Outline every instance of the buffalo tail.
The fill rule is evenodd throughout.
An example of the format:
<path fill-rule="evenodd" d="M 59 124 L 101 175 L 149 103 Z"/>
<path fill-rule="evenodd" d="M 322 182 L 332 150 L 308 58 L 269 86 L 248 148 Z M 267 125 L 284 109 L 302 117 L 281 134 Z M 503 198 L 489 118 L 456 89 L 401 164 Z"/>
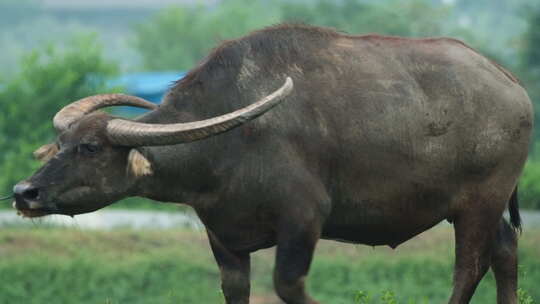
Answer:
<path fill-rule="evenodd" d="M 522 223 L 519 211 L 518 198 L 518 190 L 517 186 L 516 186 L 510 198 L 509 202 L 508 207 L 510 218 L 510 222 L 513 228 L 520 233 L 522 232 Z"/>

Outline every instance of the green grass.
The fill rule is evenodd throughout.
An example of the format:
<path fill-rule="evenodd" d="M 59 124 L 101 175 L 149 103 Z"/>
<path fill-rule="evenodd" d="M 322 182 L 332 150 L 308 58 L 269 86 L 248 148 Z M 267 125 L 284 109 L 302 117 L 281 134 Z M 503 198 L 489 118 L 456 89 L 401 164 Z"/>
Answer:
<path fill-rule="evenodd" d="M 132 303 L 223 303 L 219 287 L 219 275 L 204 234 L 185 230 L 145 231 L 120 230 L 107 232 L 84 231 L 42 227 L 11 228 L 0 231 L 0 303 L 20 304 L 45 303 L 84 303 L 109 304 Z M 315 298 L 326 304 L 381 303 L 445 303 L 451 290 L 453 252 L 452 231 L 447 227 L 439 227 L 393 250 L 383 247 L 354 246 L 327 241 L 320 241 L 308 281 L 308 288 Z M 520 249 L 520 287 L 534 299 L 540 299 L 540 291 L 536 286 L 540 279 L 540 231 L 526 231 L 521 240 Z M 273 249 L 254 253 L 252 270 L 253 300 L 255 304 L 278 303 L 271 284 L 273 257 Z M 482 282 L 473 299 L 473 303 L 495 303 L 495 285 L 491 272 Z"/>
<path fill-rule="evenodd" d="M 162 234 L 157 232 L 140 234 L 126 231 L 105 233 L 95 232 L 69 231 L 54 229 L 32 230 L 15 229 L 8 231 L 2 231 L 0 239 L 0 273 L 2 280 L 0 287 L 0 303 L 151 303 L 219 303 L 220 295 L 218 290 L 217 271 L 208 256 L 201 257 L 198 251 L 203 251 L 201 239 L 199 246 L 190 248 L 191 235 L 180 240 L 181 233 L 174 235 L 170 232 Z"/>
<path fill-rule="evenodd" d="M 453 235 L 452 230 L 448 227 L 438 227 L 406 243 L 394 250 L 383 247 L 374 248 L 363 246 L 354 247 L 354 251 L 347 249 L 347 245 L 339 246 L 339 250 L 331 250 L 335 245 L 327 243 L 319 248 L 321 252 L 315 259 L 310 275 L 309 287 L 314 296 L 323 303 L 354 303 L 353 298 L 358 303 L 447 303 L 451 290 L 454 253 Z M 521 240 L 520 249 L 520 288 L 534 299 L 540 299 L 540 290 L 536 287 L 540 277 L 540 236 L 537 231 L 526 231 Z M 490 271 L 482 281 L 473 298 L 472 303 L 495 303 L 496 296 L 495 281 L 493 275 Z M 362 294 L 369 297 L 370 301 L 361 302 Z"/>

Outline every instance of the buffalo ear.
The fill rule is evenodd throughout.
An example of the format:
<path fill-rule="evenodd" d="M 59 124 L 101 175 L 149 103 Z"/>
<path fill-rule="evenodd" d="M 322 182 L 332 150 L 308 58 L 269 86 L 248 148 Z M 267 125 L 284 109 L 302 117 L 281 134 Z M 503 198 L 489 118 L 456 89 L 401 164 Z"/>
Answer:
<path fill-rule="evenodd" d="M 47 144 L 42 146 L 35 151 L 33 153 L 34 158 L 39 161 L 44 163 L 48 161 L 55 156 L 58 152 L 58 146 L 54 143 L 50 143 L 52 144 Z"/>
<path fill-rule="evenodd" d="M 136 149 L 131 149 L 131 150 L 128 156 L 127 173 L 132 176 L 139 177 L 153 174 L 152 166 L 149 160 L 141 153 Z"/>

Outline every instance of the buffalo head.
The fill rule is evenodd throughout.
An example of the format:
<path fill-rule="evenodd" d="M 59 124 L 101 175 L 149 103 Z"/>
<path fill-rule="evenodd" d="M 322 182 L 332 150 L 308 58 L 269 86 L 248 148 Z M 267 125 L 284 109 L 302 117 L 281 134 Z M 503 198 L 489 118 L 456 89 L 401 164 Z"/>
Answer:
<path fill-rule="evenodd" d="M 59 214 L 72 215 L 94 211 L 134 193 L 138 178 L 152 174 L 152 165 L 139 149 L 145 146 L 161 146 L 185 143 L 202 139 L 227 131 L 261 115 L 281 102 L 292 90 L 292 80 L 288 78 L 283 86 L 268 96 L 246 107 L 224 115 L 200 121 L 169 124 L 149 124 L 117 118 L 97 110 L 106 106 L 127 105 L 157 110 L 157 106 L 149 102 L 136 97 L 119 94 L 110 94 L 91 96 L 72 103 L 58 112 L 54 118 L 54 125 L 58 135 L 55 143 L 45 145 L 34 152 L 34 156 L 45 163 L 32 177 L 16 184 L 13 189 L 15 197 L 14 207 L 26 217 L 35 217 L 50 214 Z"/>

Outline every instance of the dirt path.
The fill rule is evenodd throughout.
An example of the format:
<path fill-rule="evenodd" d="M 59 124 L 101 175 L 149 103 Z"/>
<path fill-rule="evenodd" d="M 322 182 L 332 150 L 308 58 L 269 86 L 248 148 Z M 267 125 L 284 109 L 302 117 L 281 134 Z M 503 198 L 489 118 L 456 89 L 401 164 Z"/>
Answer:
<path fill-rule="evenodd" d="M 277 296 L 265 295 L 252 295 L 250 298 L 250 303 L 255 304 L 283 304 L 283 302 L 278 299 Z"/>
<path fill-rule="evenodd" d="M 165 229 L 181 227 L 196 229 L 204 229 L 198 218 L 193 213 L 134 210 L 105 209 L 86 214 L 78 215 L 73 218 L 67 216 L 57 215 L 52 215 L 37 219 L 29 220 L 18 216 L 15 211 L 9 210 L 0 211 L 0 226 L 21 225 L 46 226 L 49 225 L 65 227 L 72 227 L 80 229 L 91 229 L 108 230 L 118 228 L 124 228 L 143 229 L 147 228 L 156 229 Z"/>

